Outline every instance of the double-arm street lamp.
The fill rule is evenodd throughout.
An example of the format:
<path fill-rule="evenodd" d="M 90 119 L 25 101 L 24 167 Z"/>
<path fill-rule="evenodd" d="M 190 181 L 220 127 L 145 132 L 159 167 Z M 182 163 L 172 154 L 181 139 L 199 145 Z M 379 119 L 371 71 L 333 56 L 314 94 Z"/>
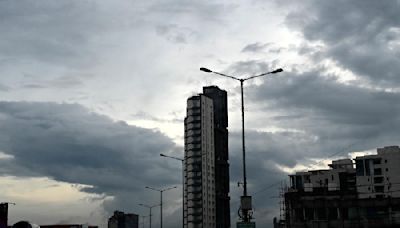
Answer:
<path fill-rule="evenodd" d="M 163 209 L 163 192 L 166 191 L 177 188 L 176 186 L 164 189 L 158 189 L 146 186 L 145 188 L 156 191 L 160 192 L 160 228 L 164 227 L 163 226 L 163 213 L 162 215 Z"/>
<path fill-rule="evenodd" d="M 152 215 L 152 208 L 159 206 L 159 204 L 150 206 L 150 205 L 143 204 L 139 204 L 140 206 L 145 207 L 149 209 L 149 227 L 151 228 L 152 220 L 151 221 Z"/>
<path fill-rule="evenodd" d="M 184 225 L 184 159 L 172 156 L 169 156 L 164 154 L 160 154 L 161 157 L 164 157 L 176 160 L 181 161 L 182 167 L 182 228 Z"/>
<path fill-rule="evenodd" d="M 283 71 L 284 70 L 280 68 L 273 71 L 264 73 L 257 75 L 252 76 L 245 78 L 239 78 L 221 73 L 213 71 L 209 69 L 202 67 L 201 66 L 200 70 L 207 73 L 211 73 L 236 80 L 240 82 L 241 92 L 241 103 L 242 125 L 242 143 L 243 165 L 243 195 L 241 198 L 241 206 L 242 218 L 243 222 L 250 222 L 251 218 L 251 216 L 248 212 L 252 210 L 251 200 L 251 196 L 248 196 L 247 191 L 246 165 L 245 149 L 245 145 L 244 110 L 244 104 L 243 87 L 243 83 L 248 80 L 269 75 L 270 74 L 275 74 Z"/>

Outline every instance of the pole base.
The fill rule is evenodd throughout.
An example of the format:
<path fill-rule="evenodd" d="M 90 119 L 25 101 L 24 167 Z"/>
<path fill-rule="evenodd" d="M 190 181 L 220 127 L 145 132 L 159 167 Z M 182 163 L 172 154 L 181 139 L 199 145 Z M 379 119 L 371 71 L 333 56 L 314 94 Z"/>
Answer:
<path fill-rule="evenodd" d="M 255 228 L 256 226 L 255 222 L 239 222 L 235 223 L 238 225 L 235 227 L 240 228 Z"/>

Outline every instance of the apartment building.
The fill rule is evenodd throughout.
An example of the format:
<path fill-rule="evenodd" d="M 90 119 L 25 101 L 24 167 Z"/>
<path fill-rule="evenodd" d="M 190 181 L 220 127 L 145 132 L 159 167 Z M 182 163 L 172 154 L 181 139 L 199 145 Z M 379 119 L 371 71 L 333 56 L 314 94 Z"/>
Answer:
<path fill-rule="evenodd" d="M 329 169 L 319 170 L 313 170 L 305 172 L 298 172 L 293 175 L 289 175 L 290 179 L 290 186 L 285 190 L 284 197 L 284 219 L 279 221 L 274 220 L 274 227 L 289 227 L 293 228 L 336 227 L 348 228 L 353 227 L 383 228 L 392 227 L 400 227 L 400 190 L 398 185 L 400 170 L 400 148 L 397 146 L 390 146 L 377 149 L 377 154 L 361 156 L 354 159 L 354 163 L 349 159 L 344 159 L 333 161 Z"/>
<path fill-rule="evenodd" d="M 185 179 L 184 202 L 184 227 L 189 228 L 203 228 L 230 227 L 229 204 L 229 175 L 228 152 L 227 110 L 226 91 L 220 90 L 217 86 L 203 87 L 203 93 L 187 99 L 187 114 L 185 120 L 185 149 L 184 172 Z"/>

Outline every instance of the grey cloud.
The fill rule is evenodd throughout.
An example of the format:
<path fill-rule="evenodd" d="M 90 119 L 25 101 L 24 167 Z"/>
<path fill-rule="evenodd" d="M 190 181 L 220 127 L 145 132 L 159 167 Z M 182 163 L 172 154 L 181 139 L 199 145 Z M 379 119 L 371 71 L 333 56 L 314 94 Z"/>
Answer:
<path fill-rule="evenodd" d="M 188 15 L 192 18 L 198 19 L 202 21 L 211 21 L 213 22 L 222 20 L 222 16 L 224 11 L 228 11 L 233 10 L 236 6 L 232 4 L 224 4 L 205 2 L 184 1 L 180 0 L 176 1 L 177 0 L 158 2 L 149 7 L 149 11 L 169 15 L 175 15 L 175 18 L 177 15 L 181 16 Z"/>
<path fill-rule="evenodd" d="M 68 67 L 68 69 L 79 69 L 91 66 L 99 63 L 100 52 L 115 44 L 116 40 L 109 40 L 109 35 L 118 32 L 123 32 L 131 28 L 136 26 L 143 13 L 140 6 L 134 7 L 132 3 L 123 1 L 110 3 L 103 1 L 57 1 L 45 0 L 41 1 L 27 0 L 20 1 L 0 1 L 0 32 L 2 36 L 0 43 L 0 49 L 1 55 L 16 62 L 25 62 L 30 61 L 35 63 L 46 64 L 50 64 L 54 66 Z M 120 17 L 115 17 L 116 13 Z"/>
<path fill-rule="evenodd" d="M 39 2 L 26 0 L 17 2 L 13 1 L 0 1 L 0 13 L 1 21 L 0 32 L 4 35 L 0 44 L 0 49 L 3 55 L 10 57 L 17 57 L 21 59 L 31 59 L 53 63 L 59 63 L 62 61 L 64 65 L 72 61 L 76 64 L 83 61 L 83 53 L 87 53 L 91 51 L 87 48 L 88 41 L 86 35 L 99 29 L 100 24 L 96 22 L 97 17 L 93 13 L 89 16 L 88 12 L 95 12 L 96 5 L 87 3 L 43 1 Z M 96 26 L 87 26 L 90 23 Z"/>
<path fill-rule="evenodd" d="M 42 84 L 34 84 L 28 83 L 30 84 L 26 84 L 22 85 L 22 88 L 31 89 L 44 89 L 48 87 Z"/>
<path fill-rule="evenodd" d="M 57 78 L 49 82 L 52 85 L 50 86 L 61 88 L 66 88 L 78 86 L 82 85 L 83 83 L 81 79 L 79 77 L 83 77 L 85 77 L 81 75 L 78 77 L 76 76 L 69 75 L 65 75 Z"/>
<path fill-rule="evenodd" d="M 158 25 L 156 28 L 157 35 L 158 34 L 166 37 L 166 39 L 176 43 L 188 43 L 188 41 L 193 38 L 192 37 L 196 36 L 196 33 L 191 29 L 186 27 L 182 27 L 178 25 L 174 24 L 169 24 L 165 25 Z"/>
<path fill-rule="evenodd" d="M 5 92 L 10 90 L 10 87 L 6 86 L 2 84 L 0 84 L 0 91 L 5 91 Z"/>
<path fill-rule="evenodd" d="M 172 167 L 159 157 L 159 153 L 174 154 L 181 150 L 167 137 L 159 132 L 128 125 L 123 122 L 115 122 L 107 117 L 92 113 L 80 105 L 72 104 L 13 102 L 0 102 L 0 150 L 14 157 L 6 162 L 1 167 L 2 174 L 6 174 L 18 176 L 46 176 L 59 181 L 89 185 L 81 191 L 114 196 L 117 202 L 125 202 L 131 206 L 130 211 L 135 204 L 131 201 L 138 201 L 145 196 L 151 199 L 150 195 L 142 194 L 144 186 L 148 185 L 156 187 L 180 183 L 180 178 L 173 174 L 180 167 Z M 168 175 L 169 171 L 173 175 Z"/>
<path fill-rule="evenodd" d="M 263 44 L 258 42 L 250 44 L 249 44 L 245 46 L 242 50 L 242 52 L 261 52 L 265 51 L 265 49 L 271 45 L 271 43 L 267 43 Z"/>
<path fill-rule="evenodd" d="M 275 68 L 277 66 L 278 62 L 279 61 L 273 60 L 268 62 L 262 59 L 258 60 L 257 58 L 256 60 L 252 60 L 240 61 L 234 63 L 229 66 L 228 71 L 233 73 L 232 74 L 238 77 L 242 77 L 247 76 L 259 74 L 263 72 L 268 72 Z"/>
<path fill-rule="evenodd" d="M 358 149 L 366 149 L 375 148 L 379 145 L 387 145 L 396 144 L 396 129 L 400 124 L 400 107 L 397 102 L 400 98 L 400 94 L 391 92 L 380 91 L 341 83 L 333 76 L 321 76 L 323 72 L 317 71 L 300 74 L 292 73 L 288 73 L 283 77 L 275 77 L 270 81 L 259 86 L 253 86 L 248 90 L 252 100 L 254 100 L 261 106 L 263 110 L 270 110 L 287 115 L 296 115 L 297 118 L 281 120 L 282 119 L 270 119 L 265 122 L 272 121 L 274 125 L 285 129 L 292 128 L 300 130 L 317 137 L 321 149 L 326 148 L 332 148 L 332 145 L 344 145 L 362 141 L 362 146 Z"/>
<path fill-rule="evenodd" d="M 63 89 L 75 87 L 83 85 L 83 80 L 81 79 L 88 78 L 88 76 L 83 75 L 77 76 L 69 75 L 65 75 L 63 76 L 53 78 L 55 79 L 45 80 L 39 80 L 33 76 L 27 76 L 25 80 L 26 82 L 21 86 L 22 88 L 33 89 L 43 89 L 50 88 L 50 89 L 54 88 Z"/>
<path fill-rule="evenodd" d="M 139 111 L 135 113 L 130 116 L 134 118 L 134 119 L 145 120 L 149 120 L 159 122 L 163 122 L 178 123 L 182 123 L 183 125 L 183 119 L 180 119 L 175 117 L 172 119 L 160 118 L 152 115 L 148 113 L 141 111 Z M 175 116 L 177 116 L 173 113 L 170 113 Z"/>
<path fill-rule="evenodd" d="M 248 53 L 273 53 L 278 54 L 284 52 L 288 50 L 286 47 L 281 47 L 272 43 L 265 43 L 265 44 L 258 42 L 250 44 L 249 44 L 244 47 L 241 52 Z"/>
<path fill-rule="evenodd" d="M 305 1 L 304 4 L 300 9 L 294 10 L 287 16 L 286 22 L 292 29 L 300 31 L 308 41 L 322 42 L 325 47 L 315 60 L 319 62 L 322 58 L 335 60 L 342 67 L 350 70 L 357 74 L 359 77 L 364 78 L 372 85 L 378 84 L 391 87 L 398 87 L 400 81 L 398 75 L 400 71 L 398 63 L 399 59 L 398 42 L 400 37 L 398 31 L 400 24 L 400 17 L 398 13 L 400 9 L 400 3 L 395 0 L 391 0 L 383 2 L 368 0 L 347 1 L 343 0 L 333 2 L 329 1 L 319 2 L 321 1 Z"/>

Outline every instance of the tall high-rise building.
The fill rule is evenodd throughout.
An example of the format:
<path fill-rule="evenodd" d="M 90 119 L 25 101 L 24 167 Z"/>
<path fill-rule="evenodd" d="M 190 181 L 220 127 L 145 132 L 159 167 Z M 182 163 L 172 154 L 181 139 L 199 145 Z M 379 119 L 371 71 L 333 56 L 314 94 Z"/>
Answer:
<path fill-rule="evenodd" d="M 225 228 L 230 227 L 229 186 L 228 140 L 228 131 L 227 96 L 226 91 L 222 90 L 215 86 L 203 87 L 203 93 L 196 96 L 190 97 L 187 101 L 187 114 L 185 120 L 185 161 L 184 173 L 185 177 L 184 208 L 184 227 L 189 228 Z"/>

